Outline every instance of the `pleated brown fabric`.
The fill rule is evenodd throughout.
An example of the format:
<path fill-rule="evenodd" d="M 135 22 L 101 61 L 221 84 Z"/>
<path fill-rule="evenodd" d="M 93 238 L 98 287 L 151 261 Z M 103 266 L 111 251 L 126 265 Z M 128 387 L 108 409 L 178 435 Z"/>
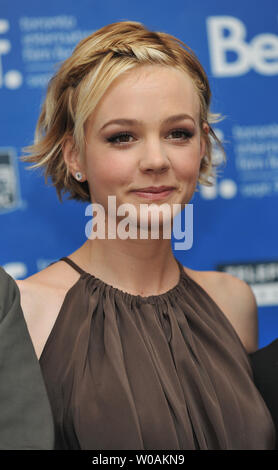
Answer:
<path fill-rule="evenodd" d="M 179 283 L 165 294 L 143 297 L 126 293 L 83 271 L 67 258 L 62 258 L 80 272 L 80 278 L 68 292 L 40 359 L 40 363 L 47 389 L 55 421 L 57 449 L 117 450 L 140 449 L 158 450 L 221 449 L 274 449 L 275 435 L 273 423 L 268 410 L 253 381 L 249 359 L 237 334 L 223 313 L 205 291 L 187 275 L 179 261 L 180 275 Z"/>

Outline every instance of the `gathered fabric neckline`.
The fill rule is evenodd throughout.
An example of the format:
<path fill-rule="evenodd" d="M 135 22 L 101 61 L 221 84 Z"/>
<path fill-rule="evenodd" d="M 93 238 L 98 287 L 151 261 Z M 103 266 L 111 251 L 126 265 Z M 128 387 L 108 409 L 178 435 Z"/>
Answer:
<path fill-rule="evenodd" d="M 156 303 L 164 300 L 168 297 L 174 295 L 179 292 L 182 285 L 184 285 L 184 281 L 187 281 L 187 276 L 185 272 L 182 264 L 175 258 L 179 268 L 179 278 L 178 282 L 175 286 L 164 292 L 159 294 L 152 295 L 146 296 L 142 296 L 138 294 L 132 294 L 111 285 L 102 280 L 94 275 L 89 273 L 85 271 L 77 265 L 74 261 L 67 257 L 64 257 L 59 260 L 64 261 L 68 264 L 74 269 L 81 275 L 77 282 L 81 279 L 85 278 L 93 280 L 95 285 L 101 286 L 104 288 L 108 289 L 115 294 L 121 295 L 125 299 L 129 301 L 136 301 L 136 303 Z"/>

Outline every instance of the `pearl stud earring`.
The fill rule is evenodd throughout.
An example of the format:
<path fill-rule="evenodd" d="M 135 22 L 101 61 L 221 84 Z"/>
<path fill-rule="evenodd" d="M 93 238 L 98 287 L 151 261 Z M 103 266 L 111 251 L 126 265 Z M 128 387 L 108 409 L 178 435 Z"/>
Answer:
<path fill-rule="evenodd" d="M 75 175 L 75 177 L 77 181 L 81 181 L 82 177 L 82 173 L 80 172 L 76 172 Z"/>

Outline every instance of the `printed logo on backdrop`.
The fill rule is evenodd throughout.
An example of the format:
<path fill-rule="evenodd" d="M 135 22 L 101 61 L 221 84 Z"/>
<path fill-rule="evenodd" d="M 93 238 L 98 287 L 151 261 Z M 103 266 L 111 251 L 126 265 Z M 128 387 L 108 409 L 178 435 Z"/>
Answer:
<path fill-rule="evenodd" d="M 19 178 L 16 157 L 16 153 L 15 149 L 11 148 L 0 148 L 0 214 L 14 210 L 19 208 L 22 204 L 19 187 Z"/>
<path fill-rule="evenodd" d="M 8 35 L 10 28 L 10 22 L 6 19 L 0 18 L 0 88 L 4 87 L 11 90 L 19 88 L 22 84 L 23 80 L 22 73 L 18 70 L 8 70 L 6 56 L 12 52 L 13 47 Z"/>
<path fill-rule="evenodd" d="M 23 82 L 30 88 L 42 88 L 46 87 L 49 80 L 55 72 L 55 66 L 66 59 L 70 54 L 79 41 L 93 32 L 93 30 L 88 31 L 77 29 L 77 18 L 73 16 L 59 15 L 61 16 L 29 17 L 24 16 L 18 19 L 18 25 L 20 36 L 17 42 L 13 44 L 9 37 L 10 29 L 10 22 L 4 18 L 0 18 L 0 88 L 16 89 L 22 86 Z M 20 67 L 22 67 L 22 71 L 16 70 L 9 70 L 8 63 L 9 58 L 15 49 L 19 50 L 22 60 Z"/>
<path fill-rule="evenodd" d="M 234 179 L 228 178 L 220 178 L 215 174 L 212 180 L 213 187 L 200 186 L 200 195 L 205 199 L 215 199 L 217 196 L 225 199 L 231 199 L 237 196 L 245 198 L 261 198 L 278 195 L 278 123 L 272 123 L 263 125 L 234 125 L 231 130 L 236 176 Z M 213 159 L 217 164 L 221 156 L 217 149 L 213 149 Z M 219 129 L 214 129 L 219 139 L 224 143 L 224 133 Z M 228 153 L 227 157 L 228 161 L 231 157 Z"/>
<path fill-rule="evenodd" d="M 278 123 L 271 123 L 264 125 L 237 125 L 232 128 L 233 145 L 235 158 L 235 163 L 240 194 L 246 198 L 261 198 L 278 195 Z"/>
<path fill-rule="evenodd" d="M 274 261 L 262 262 L 227 264 L 222 264 L 217 266 L 217 270 L 229 273 L 241 279 L 250 285 L 252 289 L 259 307 L 268 306 L 278 306 L 278 261 Z"/>
<path fill-rule="evenodd" d="M 217 77 L 229 77 L 240 76 L 245 74 L 252 70 L 262 75 L 271 76 L 278 74 L 278 36 L 271 33 L 264 33 L 254 36 L 252 40 L 247 42 L 246 38 L 247 34 L 247 28 L 243 21 L 235 17 L 229 16 L 212 16 L 207 18 L 207 30 L 212 74 Z"/>
<path fill-rule="evenodd" d="M 74 16 L 61 15 L 59 16 L 51 16 L 29 17 L 26 16 L 19 18 L 19 28 L 21 36 L 21 40 L 20 44 L 23 63 L 25 68 L 26 84 L 29 88 L 44 88 L 54 73 L 56 66 L 70 56 L 77 43 L 85 37 L 93 33 L 93 30 L 82 30 L 77 27 L 77 18 Z"/>

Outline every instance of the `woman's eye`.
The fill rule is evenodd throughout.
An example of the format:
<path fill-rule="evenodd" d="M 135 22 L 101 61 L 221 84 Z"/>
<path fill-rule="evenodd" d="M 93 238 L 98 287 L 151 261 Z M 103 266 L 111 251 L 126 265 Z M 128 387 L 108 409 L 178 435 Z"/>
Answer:
<path fill-rule="evenodd" d="M 107 140 L 108 142 L 118 144 L 124 143 L 128 143 L 131 142 L 130 137 L 132 138 L 132 136 L 130 134 L 126 133 L 122 133 L 111 136 Z"/>
<path fill-rule="evenodd" d="M 181 129 L 176 129 L 178 130 L 174 130 L 168 135 L 173 135 L 173 138 L 179 140 L 186 140 L 190 139 L 193 135 L 193 133 L 187 130 Z"/>

